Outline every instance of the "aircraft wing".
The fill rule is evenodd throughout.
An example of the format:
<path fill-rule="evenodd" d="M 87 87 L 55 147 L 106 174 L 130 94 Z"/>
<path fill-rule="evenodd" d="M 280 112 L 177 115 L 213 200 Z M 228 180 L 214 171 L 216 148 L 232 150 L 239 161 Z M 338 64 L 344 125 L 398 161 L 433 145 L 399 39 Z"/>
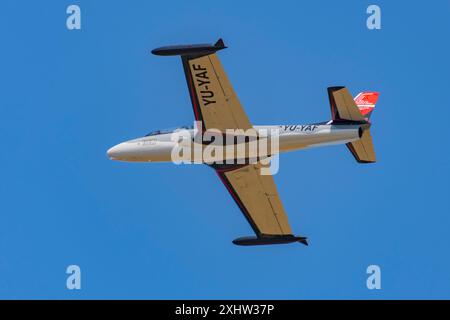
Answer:
<path fill-rule="evenodd" d="M 284 207 L 279 197 L 275 183 L 272 175 L 261 175 L 260 171 L 261 163 L 246 165 L 231 169 L 224 167 L 224 169 L 216 169 L 217 174 L 239 207 L 254 231 L 257 237 L 255 238 L 247 237 L 234 240 L 234 244 L 247 245 L 285 243 L 298 241 L 307 245 L 306 238 L 293 236 Z"/>
<path fill-rule="evenodd" d="M 203 125 L 202 130 L 217 129 L 224 131 L 228 129 L 239 129 L 246 130 L 253 127 L 244 111 L 234 90 L 217 56 L 216 51 L 226 48 L 223 42 L 220 38 L 215 44 L 181 45 L 162 47 L 152 50 L 153 54 L 165 56 L 180 55 L 182 61 L 196 121 L 202 121 Z M 256 237 L 245 237 L 234 240 L 233 243 L 240 245 L 254 245 L 299 242 L 307 245 L 306 238 L 293 235 L 285 211 L 281 202 L 272 175 L 260 175 L 261 163 L 256 164 L 231 166 L 227 165 L 214 167 L 218 175 L 247 219 L 256 234 Z"/>
<path fill-rule="evenodd" d="M 196 121 L 203 121 L 203 130 L 212 129 L 218 129 L 222 131 L 226 129 L 245 129 L 253 128 L 232 86 L 216 53 L 216 51 L 226 48 L 221 38 L 216 44 L 212 45 L 207 44 L 203 45 L 174 46 L 158 48 L 152 51 L 154 54 L 163 55 L 180 55 L 181 57 Z"/>

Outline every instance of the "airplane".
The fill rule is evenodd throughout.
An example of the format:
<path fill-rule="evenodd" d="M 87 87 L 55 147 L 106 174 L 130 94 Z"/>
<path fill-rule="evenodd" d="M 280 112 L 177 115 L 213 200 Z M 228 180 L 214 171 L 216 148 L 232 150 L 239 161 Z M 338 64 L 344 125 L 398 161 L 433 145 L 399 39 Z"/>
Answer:
<path fill-rule="evenodd" d="M 253 126 L 243 108 L 218 58 L 217 51 L 227 48 L 221 38 L 214 44 L 175 45 L 157 48 L 151 51 L 154 55 L 165 56 L 180 56 L 196 121 L 196 127 L 182 127 L 171 130 L 156 130 L 145 136 L 118 144 L 107 151 L 108 157 L 113 160 L 136 162 L 172 162 L 172 150 L 181 142 L 175 141 L 170 137 L 179 130 L 186 130 L 194 136 L 199 132 L 204 133 L 210 129 L 224 132 L 229 129 L 242 130 L 254 129 L 258 132 L 264 129 L 278 129 L 278 150 L 270 150 L 265 156 L 269 158 L 277 153 L 328 145 L 345 144 L 358 163 L 376 163 L 375 153 L 370 130 L 371 125 L 370 117 L 379 96 L 379 92 L 361 92 L 354 99 L 344 86 L 328 87 L 328 93 L 331 110 L 331 121 L 302 125 Z M 246 246 L 291 243 L 298 242 L 308 246 L 307 237 L 293 235 L 285 210 L 281 201 L 272 175 L 262 175 L 260 171 L 264 157 L 258 156 L 254 162 L 235 163 L 203 161 L 214 169 L 253 230 L 256 236 L 242 237 L 233 240 L 233 244 Z M 193 138 L 192 143 L 203 148 L 208 144 L 201 141 L 196 144 Z"/>

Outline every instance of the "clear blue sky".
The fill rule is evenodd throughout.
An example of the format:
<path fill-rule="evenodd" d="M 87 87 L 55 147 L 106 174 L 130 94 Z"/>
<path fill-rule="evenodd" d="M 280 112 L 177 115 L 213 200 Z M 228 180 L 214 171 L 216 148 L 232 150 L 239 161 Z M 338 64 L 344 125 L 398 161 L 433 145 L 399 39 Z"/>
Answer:
<path fill-rule="evenodd" d="M 318 298 L 450 298 L 449 120 L 450 48 L 450 5 L 447 0 L 430 3 L 390 1 L 310 1 L 306 4 L 254 1 L 236 4 L 229 1 L 10 1 L 0 4 L 0 113 L 1 154 L 0 160 L 0 298 Z M 145 164 L 121 163 L 108 160 L 104 151 L 116 143 L 142 135 L 155 129 L 192 123 L 193 115 L 179 58 L 151 56 L 150 49 L 166 44 L 215 42 L 221 36 L 229 47 L 219 55 L 253 124 L 306 123 L 330 119 L 326 86 L 346 85 L 353 94 L 366 90 L 380 91 L 380 98 L 372 118 L 374 139 L 379 162 L 374 165 L 358 165 L 344 145 L 282 154 L 276 182 L 294 231 L 310 238 L 310 246 L 294 245 L 237 248 L 230 240 L 253 233 L 240 211 L 211 168 L 199 165 Z M 366 7 L 374 2 L 382 7 L 382 30 L 372 32 L 366 28 Z M 75 3 L 82 7 L 82 31 L 66 30 L 66 6 Z M 66 290 L 66 266 L 77 263 L 82 269 L 82 291 Z M 366 289 L 366 267 L 372 263 L 382 267 L 382 290 Z"/>

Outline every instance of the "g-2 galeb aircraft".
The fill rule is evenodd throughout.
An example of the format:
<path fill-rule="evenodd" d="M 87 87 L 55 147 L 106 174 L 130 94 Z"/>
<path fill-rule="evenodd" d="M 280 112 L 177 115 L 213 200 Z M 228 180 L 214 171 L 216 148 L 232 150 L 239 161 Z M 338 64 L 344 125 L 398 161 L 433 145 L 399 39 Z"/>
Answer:
<path fill-rule="evenodd" d="M 326 122 L 303 125 L 252 126 L 215 52 L 227 48 L 221 38 L 214 44 L 181 45 L 161 47 L 153 50 L 153 54 L 163 56 L 180 55 L 184 71 L 196 121 L 201 121 L 200 128 L 186 127 L 165 131 L 157 130 L 143 137 L 121 143 L 106 151 L 111 160 L 142 162 L 172 162 L 172 150 L 180 143 L 171 139 L 172 134 L 178 130 L 187 130 L 195 135 L 199 132 L 205 132 L 210 129 L 217 130 L 222 133 L 230 129 L 244 130 L 252 129 L 258 132 L 264 129 L 278 128 L 278 150 L 267 151 L 266 158 L 278 153 L 317 146 L 345 144 L 358 163 L 372 163 L 376 161 L 370 130 L 371 124 L 369 119 L 378 98 L 378 92 L 361 92 L 353 99 L 346 87 L 329 87 L 328 92 L 332 119 Z M 280 244 L 297 242 L 308 245 L 307 238 L 293 235 L 285 210 L 279 196 L 272 175 L 260 175 L 261 163 L 264 155 L 259 154 L 255 162 L 225 164 L 208 160 L 202 161 L 213 168 L 255 232 L 256 236 L 236 238 L 233 243 L 237 245 L 255 245 Z M 202 148 L 208 147 L 208 143 L 201 142 L 196 144 Z"/>

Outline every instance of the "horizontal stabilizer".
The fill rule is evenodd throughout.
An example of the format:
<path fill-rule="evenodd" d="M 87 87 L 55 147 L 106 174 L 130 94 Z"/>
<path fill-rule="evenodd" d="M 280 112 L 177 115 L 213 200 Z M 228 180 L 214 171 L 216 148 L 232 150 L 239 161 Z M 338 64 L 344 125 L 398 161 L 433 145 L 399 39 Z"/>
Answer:
<path fill-rule="evenodd" d="M 370 129 L 365 129 L 362 134 L 361 139 L 345 144 L 351 152 L 355 158 L 359 163 L 371 163 L 376 162 L 376 158 Z"/>
<path fill-rule="evenodd" d="M 348 88 L 342 87 L 329 87 L 328 90 L 329 99 L 333 121 L 343 121 L 364 122 L 365 120 L 364 116 L 361 113 L 353 98 L 347 89 Z"/>

